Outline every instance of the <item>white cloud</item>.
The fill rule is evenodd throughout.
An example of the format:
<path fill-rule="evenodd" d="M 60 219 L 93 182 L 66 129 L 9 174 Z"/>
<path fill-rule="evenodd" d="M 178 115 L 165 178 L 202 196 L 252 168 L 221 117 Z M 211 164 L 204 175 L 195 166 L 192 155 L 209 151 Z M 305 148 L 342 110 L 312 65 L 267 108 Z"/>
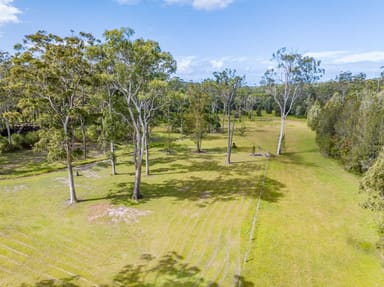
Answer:
<path fill-rule="evenodd" d="M 334 63 L 339 64 L 357 63 L 362 62 L 380 62 L 384 61 L 384 51 L 370 51 L 372 52 L 356 53 L 346 55 L 335 60 Z"/>
<path fill-rule="evenodd" d="M 196 9 L 201 10 L 212 10 L 223 9 L 230 5 L 234 0 L 162 0 L 167 4 L 186 4 L 190 5 Z"/>
<path fill-rule="evenodd" d="M 221 70 L 224 65 L 224 64 L 223 60 L 212 60 L 210 61 L 211 67 L 215 70 Z"/>
<path fill-rule="evenodd" d="M 262 75 L 266 71 L 266 66 L 261 63 L 264 59 L 254 57 L 238 56 L 226 56 L 215 58 L 191 56 L 185 56 L 183 57 L 176 57 L 178 65 L 176 76 L 188 81 L 199 81 L 213 77 L 213 72 L 223 70 L 224 68 L 235 69 L 238 75 L 245 75 L 250 84 L 258 83 Z"/>
<path fill-rule="evenodd" d="M 191 67 L 193 64 L 193 60 L 196 58 L 193 56 L 188 56 L 186 57 L 179 57 L 175 60 L 177 60 L 177 68 L 178 72 L 187 74 L 191 72 Z"/>
<path fill-rule="evenodd" d="M 348 51 L 341 51 L 335 50 L 337 51 L 329 51 L 311 52 L 305 53 L 304 56 L 312 57 L 316 59 L 326 59 L 339 57 L 348 53 Z"/>
<path fill-rule="evenodd" d="M 14 0 L 0 0 L 0 25 L 8 23 L 19 23 L 18 14 L 21 14 L 21 11 L 17 8 L 11 5 L 13 1 Z"/>

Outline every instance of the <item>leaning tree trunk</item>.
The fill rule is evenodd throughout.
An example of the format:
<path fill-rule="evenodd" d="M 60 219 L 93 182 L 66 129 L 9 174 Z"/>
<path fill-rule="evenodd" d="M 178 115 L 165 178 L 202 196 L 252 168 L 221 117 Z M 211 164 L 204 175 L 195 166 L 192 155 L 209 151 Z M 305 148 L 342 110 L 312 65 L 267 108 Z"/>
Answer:
<path fill-rule="evenodd" d="M 227 132 L 227 158 L 226 163 L 229 165 L 231 162 L 231 156 L 232 142 L 231 125 L 231 117 L 230 110 L 228 107 L 227 119 L 228 123 L 226 124 L 228 125 Z"/>
<path fill-rule="evenodd" d="M 278 142 L 276 153 L 277 155 L 281 155 L 282 151 L 282 146 L 284 137 L 285 129 L 285 116 L 283 112 L 281 116 L 280 132 Z"/>
<path fill-rule="evenodd" d="M 111 165 L 111 169 L 112 175 L 116 175 L 117 174 L 116 171 L 116 159 L 114 143 L 111 140 L 110 145 L 110 153 Z"/>

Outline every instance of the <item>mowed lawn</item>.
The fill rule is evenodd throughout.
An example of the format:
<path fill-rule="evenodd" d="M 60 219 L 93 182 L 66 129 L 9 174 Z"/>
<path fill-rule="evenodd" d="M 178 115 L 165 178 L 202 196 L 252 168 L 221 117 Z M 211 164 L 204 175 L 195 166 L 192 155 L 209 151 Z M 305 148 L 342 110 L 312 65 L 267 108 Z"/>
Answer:
<path fill-rule="evenodd" d="M 239 137 L 236 143 L 238 147 L 233 156 L 234 163 L 229 167 L 225 165 L 226 140 L 223 134 L 211 134 L 203 143 L 204 154 L 193 153 L 194 145 L 189 139 L 173 141 L 173 153 L 167 156 L 161 143 L 166 141 L 166 136 L 159 133 L 154 135 L 154 147 L 151 151 L 151 176 L 142 178 L 142 192 L 144 197 L 137 205 L 129 201 L 134 171 L 130 156 L 119 158 L 118 175 L 111 177 L 108 163 L 102 163 L 80 171 L 80 176 L 75 178 L 79 198 L 84 201 L 67 207 L 66 171 L 62 171 L 31 177 L 0 181 L 0 286 L 19 286 L 24 283 L 28 286 L 97 286 L 103 284 L 109 286 L 232 286 L 241 279 L 235 276 L 240 272 L 243 253 L 242 240 L 247 237 L 250 219 L 254 208 L 265 161 L 263 157 L 250 156 L 253 144 L 248 137 Z M 254 134 L 250 126 L 248 134 Z"/>
<path fill-rule="evenodd" d="M 129 157 L 119 157 L 118 176 L 111 177 L 108 163 L 101 163 L 80 171 L 81 175 L 75 178 L 79 198 L 84 201 L 72 206 L 65 205 L 68 195 L 65 170 L 37 176 L 0 180 L 0 286 L 118 286 L 341 286 L 384 286 L 384 271 L 374 247 L 377 239 L 374 224 L 369 213 L 358 206 L 363 200 L 363 195 L 358 194 L 358 178 L 345 172 L 337 163 L 320 155 L 314 142 L 314 136 L 302 120 L 290 120 L 287 126 L 286 155 L 270 159 L 260 209 L 257 216 L 255 232 L 250 243 L 249 236 L 264 172 L 266 158 L 250 156 L 254 144 L 259 152 L 274 151 L 279 122 L 267 116 L 248 123 L 244 136 L 236 135 L 234 141 L 238 147 L 234 152 L 232 166 L 225 166 L 226 141 L 224 135 L 218 134 L 209 135 L 203 143 L 204 154 L 193 153 L 193 143 L 187 139 L 173 141 L 173 153 L 167 156 L 161 143 L 166 141 L 166 135 L 155 132 L 151 160 L 151 176 L 142 178 L 143 200 L 137 205 L 129 201 L 133 178 L 133 168 Z M 248 252 L 247 261 L 242 261 Z"/>
<path fill-rule="evenodd" d="M 263 200 L 258 220 L 257 230 L 252 251 L 252 257 L 247 263 L 243 274 L 253 282 L 255 286 L 320 286 L 370 287 L 377 286 L 384 286 L 384 269 L 374 245 L 378 239 L 373 220 L 370 213 L 360 207 L 364 200 L 364 195 L 358 192 L 359 178 L 343 170 L 337 162 L 323 157 L 315 144 L 315 136 L 306 126 L 304 121 L 292 120 L 287 123 L 286 154 L 271 161 L 268 173 L 269 178 L 282 184 L 279 199 L 275 201 Z"/>

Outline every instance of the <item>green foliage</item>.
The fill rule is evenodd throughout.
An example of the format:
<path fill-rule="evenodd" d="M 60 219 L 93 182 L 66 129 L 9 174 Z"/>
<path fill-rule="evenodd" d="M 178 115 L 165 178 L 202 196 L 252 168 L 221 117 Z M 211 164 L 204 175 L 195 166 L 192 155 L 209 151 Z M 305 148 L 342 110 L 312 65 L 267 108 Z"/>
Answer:
<path fill-rule="evenodd" d="M 350 90 L 348 94 L 344 96 L 337 92 L 321 109 L 317 101 L 312 107 L 308 114 L 308 125 L 315 130 L 317 134 L 317 141 L 322 152 L 326 155 L 340 159 L 347 169 L 360 173 L 365 172 L 372 164 L 377 157 L 380 150 L 384 143 L 384 104 L 383 95 L 367 89 L 359 89 L 355 90 Z"/>
<path fill-rule="evenodd" d="M 318 126 L 320 120 L 321 110 L 320 104 L 316 101 L 311 107 L 308 112 L 307 117 L 307 121 L 308 125 L 312 130 L 316 130 Z"/>
<path fill-rule="evenodd" d="M 380 239 L 378 243 L 378 247 L 384 252 L 384 147 L 380 154 L 375 162 L 368 170 L 362 179 L 360 183 L 360 189 L 368 195 L 368 198 L 364 206 L 374 211 L 376 215 L 376 220 L 377 220 Z"/>
<path fill-rule="evenodd" d="M 366 205 L 369 208 L 373 210 L 381 213 L 382 217 L 384 213 L 384 147 L 373 165 L 370 167 L 362 179 L 360 187 L 362 191 L 366 192 L 368 195 L 368 199 Z"/>
<path fill-rule="evenodd" d="M 61 131 L 56 129 L 49 129 L 47 130 L 40 130 L 39 132 L 39 136 L 40 140 L 36 143 L 35 148 L 36 151 L 46 151 L 47 153 L 47 160 L 51 162 L 54 161 L 59 161 L 65 159 L 66 155 L 65 151 L 63 148 L 63 141 L 62 136 L 63 138 Z"/>
<path fill-rule="evenodd" d="M 208 96 L 206 92 L 201 84 L 191 84 L 188 89 L 188 98 L 190 109 L 185 118 L 185 128 L 184 130 L 186 134 L 191 136 L 191 138 L 196 145 L 196 152 L 202 152 L 202 141 L 205 136 L 207 132 L 209 117 L 209 111 L 208 107 L 209 100 Z"/>
<path fill-rule="evenodd" d="M 35 144 L 39 141 L 39 133 L 37 132 L 28 132 L 25 134 L 12 134 L 12 137 L 13 149 L 29 149 L 33 148 Z"/>
<path fill-rule="evenodd" d="M 0 154 L 6 152 L 10 150 L 9 143 L 7 139 L 7 138 L 0 136 Z"/>

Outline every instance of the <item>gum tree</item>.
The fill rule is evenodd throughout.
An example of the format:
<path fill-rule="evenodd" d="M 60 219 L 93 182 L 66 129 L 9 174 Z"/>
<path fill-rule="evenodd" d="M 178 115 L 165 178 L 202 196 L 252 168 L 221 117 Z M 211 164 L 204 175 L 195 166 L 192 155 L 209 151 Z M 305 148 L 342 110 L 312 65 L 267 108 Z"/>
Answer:
<path fill-rule="evenodd" d="M 224 109 L 226 110 L 227 124 L 227 156 L 226 163 L 229 164 L 231 163 L 231 155 L 232 145 L 234 130 L 234 122 L 231 121 L 231 113 L 233 104 L 235 99 L 238 94 L 238 89 L 243 85 L 244 77 L 236 76 L 236 70 L 225 69 L 221 72 L 214 72 L 213 75 L 214 75 L 219 95 L 224 105 Z"/>
<path fill-rule="evenodd" d="M 66 156 L 66 162 L 68 174 L 68 181 L 70 196 L 69 203 L 72 204 L 77 201 L 73 175 L 72 154 L 75 141 L 75 130 L 78 125 L 78 118 L 81 114 L 84 108 L 84 94 L 82 88 L 88 85 L 91 74 L 91 70 L 90 63 L 86 57 L 86 51 L 94 42 L 93 36 L 89 34 L 83 33 L 66 37 L 62 37 L 42 31 L 38 31 L 37 33 L 25 36 L 22 47 L 20 45 L 18 54 L 14 58 L 14 66 L 12 69 L 12 74 L 15 80 L 22 82 L 24 89 L 24 93 L 26 97 L 39 98 L 44 105 L 45 109 L 39 116 L 45 119 L 43 127 L 55 131 L 58 136 Z M 47 133 L 41 133 L 46 135 L 48 142 L 53 133 L 49 132 Z"/>
<path fill-rule="evenodd" d="M 176 63 L 170 54 L 162 51 L 158 43 L 153 41 L 140 39 L 132 40 L 133 30 L 126 28 L 109 30 L 104 33 L 105 42 L 102 45 L 103 55 L 109 62 L 109 66 L 112 76 L 111 82 L 113 87 L 123 99 L 127 112 L 123 115 L 133 128 L 135 151 L 135 176 L 133 194 L 132 198 L 136 201 L 141 198 L 140 188 L 143 157 L 148 137 L 148 132 L 149 126 L 154 114 L 160 107 L 159 101 L 162 94 L 161 91 L 165 82 L 176 69 Z"/>
<path fill-rule="evenodd" d="M 302 55 L 296 52 L 289 52 L 286 48 L 282 48 L 273 54 L 272 61 L 275 67 L 267 70 L 264 75 L 262 83 L 266 86 L 267 92 L 271 94 L 279 109 L 281 119 L 279 136 L 276 153 L 279 156 L 282 152 L 282 146 L 285 134 L 285 122 L 286 118 L 290 113 L 295 102 L 302 94 L 304 85 L 307 84 L 312 83 L 320 78 L 324 72 L 324 70 L 320 68 L 320 62 L 311 57 Z"/>

